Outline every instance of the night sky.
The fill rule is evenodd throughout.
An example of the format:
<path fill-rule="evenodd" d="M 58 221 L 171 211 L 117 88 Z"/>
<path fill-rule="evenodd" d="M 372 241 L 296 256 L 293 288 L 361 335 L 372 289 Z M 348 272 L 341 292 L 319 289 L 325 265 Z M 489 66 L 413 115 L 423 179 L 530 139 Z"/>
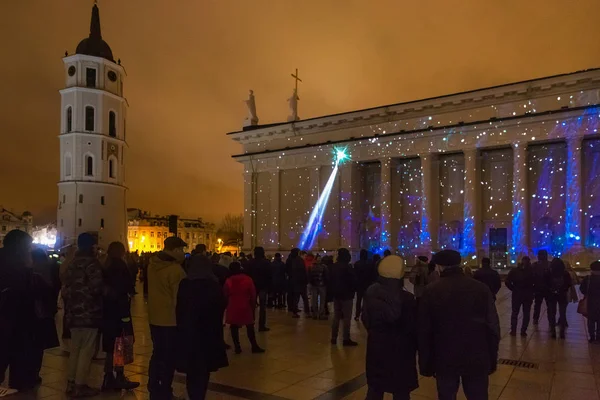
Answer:
<path fill-rule="evenodd" d="M 243 201 L 242 167 L 229 157 L 242 151 L 225 133 L 241 129 L 246 113 L 244 104 L 249 89 L 254 89 L 260 123 L 285 121 L 294 83 L 289 73 L 300 68 L 299 117 L 305 118 L 433 96 L 596 67 L 600 67 L 600 1 L 580 0 L 572 4 L 563 0 L 435 0 L 413 1 L 387 0 L 99 0 L 103 36 L 126 69 L 125 95 L 129 103 L 128 126 L 129 157 L 127 163 L 128 206 L 163 214 L 172 213 L 218 222 L 226 212 L 241 213 Z M 0 205 L 19 212 L 31 210 L 37 223 L 55 220 L 59 166 L 60 94 L 65 79 L 62 58 L 66 50 L 72 55 L 79 41 L 88 35 L 92 0 L 0 0 L 0 77 L 0 134 L 2 138 L 0 156 Z"/>

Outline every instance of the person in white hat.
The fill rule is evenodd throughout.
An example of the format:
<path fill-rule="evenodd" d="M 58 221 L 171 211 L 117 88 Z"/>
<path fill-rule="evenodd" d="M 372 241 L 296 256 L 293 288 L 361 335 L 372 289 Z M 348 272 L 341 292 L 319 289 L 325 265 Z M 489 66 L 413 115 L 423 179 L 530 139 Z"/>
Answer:
<path fill-rule="evenodd" d="M 384 393 L 392 393 L 395 400 L 410 399 L 410 392 L 419 387 L 416 363 L 417 342 L 416 331 L 416 301 L 413 295 L 404 289 L 404 261 L 400 256 L 390 255 L 381 260 L 378 267 L 379 278 L 377 282 L 370 286 L 366 291 L 361 318 L 368 332 L 366 364 L 366 374 L 368 387 L 367 400 L 378 400 L 383 399 Z"/>

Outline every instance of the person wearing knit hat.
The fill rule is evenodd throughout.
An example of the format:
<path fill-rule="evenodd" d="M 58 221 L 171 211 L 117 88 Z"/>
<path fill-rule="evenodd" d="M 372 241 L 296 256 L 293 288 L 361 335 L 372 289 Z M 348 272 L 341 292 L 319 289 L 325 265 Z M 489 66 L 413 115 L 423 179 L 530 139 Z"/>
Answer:
<path fill-rule="evenodd" d="M 366 363 L 366 373 L 368 388 L 367 399 L 383 399 L 384 393 L 392 393 L 395 399 L 410 399 L 410 392 L 418 388 L 418 378 L 416 365 L 416 305 L 415 296 L 404 289 L 403 282 L 405 271 L 404 260 L 396 255 L 389 255 L 381 260 L 378 267 L 379 275 L 378 281 L 369 287 L 365 293 L 364 306 L 362 312 L 362 321 L 368 332 Z"/>
<path fill-rule="evenodd" d="M 440 280 L 426 289 L 419 303 L 418 334 L 419 366 L 422 376 L 436 376 L 438 396 L 441 400 L 455 398 L 461 381 L 467 399 L 488 399 L 489 375 L 497 369 L 500 334 L 499 319 L 491 291 L 485 284 L 466 276 L 460 267 L 461 255 L 453 250 L 443 250 L 434 255 L 434 261 L 441 269 Z"/>
<path fill-rule="evenodd" d="M 89 397 L 99 394 L 98 390 L 90 388 L 87 384 L 98 331 L 103 321 L 103 302 L 104 284 L 103 269 L 97 257 L 97 237 L 88 233 L 81 233 L 77 239 L 78 249 L 74 257 L 67 267 L 63 281 L 62 293 L 65 304 L 66 321 L 71 331 L 71 350 L 69 356 L 69 360 L 67 380 L 67 394 L 76 397 Z"/>

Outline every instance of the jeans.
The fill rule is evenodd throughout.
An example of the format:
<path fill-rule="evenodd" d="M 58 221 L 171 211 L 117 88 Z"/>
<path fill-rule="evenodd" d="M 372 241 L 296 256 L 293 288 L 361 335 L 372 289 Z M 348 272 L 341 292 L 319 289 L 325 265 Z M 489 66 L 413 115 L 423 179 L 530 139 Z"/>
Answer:
<path fill-rule="evenodd" d="M 322 317 L 325 315 L 326 299 L 326 287 L 324 286 L 320 287 L 316 286 L 311 286 L 311 308 L 315 314 L 313 315 L 316 319 Z"/>
<path fill-rule="evenodd" d="M 549 326 L 551 330 L 555 330 L 557 325 L 556 318 L 557 309 L 559 314 L 559 318 L 558 323 L 561 333 L 565 333 L 564 332 L 566 325 L 566 309 L 568 302 L 565 294 L 551 294 L 546 298 L 547 306 L 548 310 L 547 310 Z"/>
<path fill-rule="evenodd" d="M 92 328 L 71 328 L 71 341 L 69 358 L 68 363 L 68 370 L 67 377 L 68 381 L 75 382 L 76 385 L 85 385 L 89 375 L 92 359 L 94 355 L 96 339 L 98 334 L 98 329 Z"/>
<path fill-rule="evenodd" d="M 193 368 L 187 372 L 186 381 L 186 386 L 188 394 L 190 400 L 204 400 L 208 389 L 208 385 L 210 377 L 210 372 L 205 370 L 204 371 Z"/>
<path fill-rule="evenodd" d="M 529 324 L 530 318 L 531 308 L 533 300 L 530 296 L 517 295 L 513 294 L 512 297 L 511 329 L 512 332 L 516 332 L 518 323 L 518 317 L 521 307 L 523 310 L 523 318 L 521 328 L 521 332 L 526 332 Z"/>
<path fill-rule="evenodd" d="M 465 375 L 461 376 L 457 375 L 436 375 L 438 395 L 439 400 L 456 400 L 460 382 L 462 379 L 463 390 L 467 399 L 468 400 L 488 400 L 488 388 L 489 378 L 487 374 L 469 375 Z"/>
<path fill-rule="evenodd" d="M 306 287 L 300 292 L 296 292 L 294 293 L 293 310 L 294 314 L 299 312 L 298 305 L 300 298 L 302 298 L 303 304 L 303 311 L 307 314 L 311 313 L 310 312 L 309 302 L 308 298 L 307 289 Z"/>
<path fill-rule="evenodd" d="M 383 400 L 384 398 L 384 392 L 379 391 L 372 388 L 373 387 L 368 387 L 367 395 L 366 396 L 366 400 Z M 393 400 L 410 400 L 410 392 L 396 392 L 398 393 L 393 393 Z"/>
<path fill-rule="evenodd" d="M 148 384 L 148 390 L 152 399 L 170 399 L 172 395 L 172 383 L 175 371 L 176 357 L 177 331 L 177 327 L 150 325 L 150 331 L 153 344 L 153 352 L 149 363 Z"/>
<path fill-rule="evenodd" d="M 358 319 L 360 318 L 362 310 L 362 305 L 365 291 L 364 291 L 361 290 L 357 291 L 356 299 L 356 303 L 355 318 Z"/>
<path fill-rule="evenodd" d="M 542 301 L 546 300 L 546 304 L 548 308 L 548 301 L 547 301 L 545 293 L 541 293 L 539 292 L 534 294 L 534 312 L 533 316 L 534 324 L 538 323 L 541 311 L 541 309 Z"/>
<path fill-rule="evenodd" d="M 266 326 L 266 311 L 267 305 L 268 293 L 266 290 L 262 290 L 258 293 L 259 307 L 259 328 L 265 328 Z"/>
<path fill-rule="evenodd" d="M 353 304 L 353 299 L 348 300 L 344 300 L 334 299 L 334 314 L 332 326 L 332 340 L 337 340 L 339 333 L 339 324 L 342 319 L 343 321 L 343 340 L 345 341 L 350 340 L 350 330 L 352 314 Z"/>
<path fill-rule="evenodd" d="M 587 324 L 588 328 L 588 332 L 591 340 L 596 340 L 600 339 L 600 321 L 595 319 L 589 318 L 588 316 Z"/>

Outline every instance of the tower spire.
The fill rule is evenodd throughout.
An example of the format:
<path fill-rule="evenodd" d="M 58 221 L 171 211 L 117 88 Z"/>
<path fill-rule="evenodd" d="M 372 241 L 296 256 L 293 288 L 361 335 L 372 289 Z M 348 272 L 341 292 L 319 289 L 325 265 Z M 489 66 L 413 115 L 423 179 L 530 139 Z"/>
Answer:
<path fill-rule="evenodd" d="M 102 39 L 101 32 L 100 20 L 99 11 L 97 4 L 97 0 L 95 0 L 94 5 L 92 9 L 92 12 L 90 28 L 90 33 L 89 37 L 93 39 Z"/>

